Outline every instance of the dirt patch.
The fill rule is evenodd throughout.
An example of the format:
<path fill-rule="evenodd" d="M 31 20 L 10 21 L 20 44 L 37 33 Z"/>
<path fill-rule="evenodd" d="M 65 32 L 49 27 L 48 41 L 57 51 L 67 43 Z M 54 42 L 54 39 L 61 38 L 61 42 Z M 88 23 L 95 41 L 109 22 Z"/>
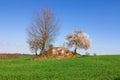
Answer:
<path fill-rule="evenodd" d="M 9 58 L 18 58 L 20 56 L 17 54 L 0 54 L 0 59 Z"/>

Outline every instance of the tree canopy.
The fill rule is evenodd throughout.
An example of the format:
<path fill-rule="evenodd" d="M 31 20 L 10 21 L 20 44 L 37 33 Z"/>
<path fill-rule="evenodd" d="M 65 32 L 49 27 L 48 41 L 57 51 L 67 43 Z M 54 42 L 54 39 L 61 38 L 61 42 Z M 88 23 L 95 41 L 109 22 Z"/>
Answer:
<path fill-rule="evenodd" d="M 76 52 L 76 50 L 80 48 L 86 49 L 90 48 L 91 44 L 91 42 L 89 36 L 84 32 L 80 30 L 76 30 L 78 31 L 74 31 L 72 34 L 68 34 L 67 37 L 67 45 L 71 47 L 74 46 L 75 47 L 74 52 L 75 54 Z"/>

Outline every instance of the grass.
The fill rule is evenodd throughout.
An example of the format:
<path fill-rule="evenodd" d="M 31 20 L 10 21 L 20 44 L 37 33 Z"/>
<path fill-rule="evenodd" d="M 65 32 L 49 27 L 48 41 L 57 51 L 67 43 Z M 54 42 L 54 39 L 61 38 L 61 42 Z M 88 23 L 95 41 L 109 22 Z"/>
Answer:
<path fill-rule="evenodd" d="M 120 55 L 113 55 L 109 56 L 101 56 L 87 57 L 83 57 L 71 58 L 63 59 L 45 60 L 32 60 L 32 58 L 30 57 L 23 57 L 15 59 L 0 59 L 0 80 L 120 80 Z"/>

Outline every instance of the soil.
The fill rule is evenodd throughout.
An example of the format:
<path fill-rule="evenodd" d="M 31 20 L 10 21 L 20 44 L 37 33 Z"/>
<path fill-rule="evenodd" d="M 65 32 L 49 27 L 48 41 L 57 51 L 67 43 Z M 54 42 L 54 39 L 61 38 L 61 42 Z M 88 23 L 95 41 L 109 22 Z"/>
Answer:
<path fill-rule="evenodd" d="M 17 54 L 0 54 L 0 59 L 7 58 L 18 58 L 20 56 Z"/>

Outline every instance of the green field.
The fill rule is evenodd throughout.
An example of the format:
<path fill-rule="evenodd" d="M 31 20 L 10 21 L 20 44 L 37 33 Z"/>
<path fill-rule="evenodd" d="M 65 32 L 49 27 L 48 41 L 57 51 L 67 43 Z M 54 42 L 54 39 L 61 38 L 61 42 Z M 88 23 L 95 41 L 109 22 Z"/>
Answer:
<path fill-rule="evenodd" d="M 112 55 L 110 56 L 97 56 L 81 57 L 71 58 L 63 59 L 45 60 L 32 60 L 32 58 L 30 57 L 23 57 L 15 59 L 0 59 L 0 80 L 120 80 L 120 55 Z"/>

